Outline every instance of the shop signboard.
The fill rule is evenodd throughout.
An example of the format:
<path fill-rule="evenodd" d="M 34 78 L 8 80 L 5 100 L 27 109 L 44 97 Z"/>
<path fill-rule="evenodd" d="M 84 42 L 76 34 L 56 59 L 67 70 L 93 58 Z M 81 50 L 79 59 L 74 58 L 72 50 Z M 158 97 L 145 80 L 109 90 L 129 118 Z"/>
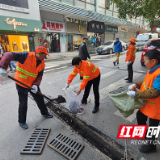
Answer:
<path fill-rule="evenodd" d="M 94 21 L 90 21 L 89 23 L 88 21 L 87 31 L 89 32 L 100 33 L 104 33 L 105 31 L 105 26 L 103 22 Z"/>
<path fill-rule="evenodd" d="M 105 25 L 105 32 L 107 32 L 118 33 L 118 27 L 107 25 Z"/>
<path fill-rule="evenodd" d="M 75 46 L 76 45 L 80 45 L 82 42 L 82 35 L 73 35 L 73 45 Z"/>
<path fill-rule="evenodd" d="M 128 32 L 128 27 L 126 26 L 119 26 L 118 29 L 118 31 L 124 32 Z"/>
<path fill-rule="evenodd" d="M 60 22 L 47 21 L 43 20 L 45 21 L 42 21 L 42 31 L 49 32 L 56 32 L 54 31 L 59 32 L 65 32 L 65 24 Z"/>
<path fill-rule="evenodd" d="M 33 20 L 25 19 L 14 17 L 0 16 L 0 30 L 4 30 L 15 31 L 30 32 L 41 32 L 41 22 L 37 20 Z"/>
<path fill-rule="evenodd" d="M 9 10 L 18 12 L 29 13 L 29 9 L 28 0 L 0 0 L 0 9 Z"/>

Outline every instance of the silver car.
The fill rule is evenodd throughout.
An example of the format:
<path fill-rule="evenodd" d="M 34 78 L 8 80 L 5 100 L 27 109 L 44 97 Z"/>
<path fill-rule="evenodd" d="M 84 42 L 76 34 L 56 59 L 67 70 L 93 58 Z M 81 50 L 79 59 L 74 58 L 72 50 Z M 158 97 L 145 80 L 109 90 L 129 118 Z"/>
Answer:
<path fill-rule="evenodd" d="M 97 46 L 97 50 L 96 48 L 98 54 L 112 54 L 114 51 L 114 44 L 115 40 L 111 40 L 104 43 L 104 44 L 98 47 Z M 122 45 L 122 52 L 126 50 L 124 49 L 127 49 L 127 44 L 122 41 L 120 41 Z"/>

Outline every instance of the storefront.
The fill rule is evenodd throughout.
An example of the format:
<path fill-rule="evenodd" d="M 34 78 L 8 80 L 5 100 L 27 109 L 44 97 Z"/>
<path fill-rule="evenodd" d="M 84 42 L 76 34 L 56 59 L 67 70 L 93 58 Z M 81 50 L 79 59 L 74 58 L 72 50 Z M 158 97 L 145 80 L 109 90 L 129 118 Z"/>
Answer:
<path fill-rule="evenodd" d="M 118 33 L 118 27 L 115 26 L 105 25 L 105 42 L 106 42 L 110 40 L 115 40 L 115 34 Z"/>
<path fill-rule="evenodd" d="M 94 21 L 90 21 L 89 23 L 88 21 L 87 31 L 88 43 L 88 47 L 93 45 L 96 46 L 96 47 L 102 45 L 100 44 L 104 44 L 105 36 L 105 26 L 103 22 Z"/>
<path fill-rule="evenodd" d="M 80 44 L 83 42 L 83 37 L 86 37 L 87 35 L 87 22 L 85 21 L 74 19 L 68 18 L 66 23 L 67 37 L 67 45 L 68 43 L 67 50 L 70 51 L 78 51 L 79 49 Z"/>
<path fill-rule="evenodd" d="M 127 38 L 128 28 L 127 26 L 119 26 L 118 29 L 118 33 L 115 34 L 115 38 L 119 38 L 121 40 L 125 42 L 127 42 Z"/>
<path fill-rule="evenodd" d="M 0 16 L 0 37 L 2 41 L 2 44 L 6 52 L 9 51 L 16 52 L 31 51 L 35 51 L 34 39 L 34 35 L 39 34 L 37 33 L 41 31 L 41 25 L 40 21 L 25 19 L 15 17 L 5 16 Z"/>
<path fill-rule="evenodd" d="M 66 38 L 65 37 L 66 33 L 65 35 L 65 24 L 61 22 L 59 22 L 43 20 L 42 23 L 42 33 L 39 34 L 39 41 L 40 45 L 45 45 L 46 49 L 47 47 L 48 52 L 60 52 L 63 50 L 63 46 L 62 48 L 61 43 L 66 42 L 64 42 Z"/>

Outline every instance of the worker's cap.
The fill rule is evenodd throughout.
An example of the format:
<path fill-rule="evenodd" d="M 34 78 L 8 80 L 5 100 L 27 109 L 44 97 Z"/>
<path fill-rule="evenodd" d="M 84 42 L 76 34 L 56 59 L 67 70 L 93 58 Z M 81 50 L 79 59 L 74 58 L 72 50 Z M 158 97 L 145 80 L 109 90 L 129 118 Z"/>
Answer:
<path fill-rule="evenodd" d="M 44 52 L 46 55 L 50 56 L 48 53 L 47 49 L 45 47 L 41 46 L 37 47 L 35 51 L 36 51 L 36 53 Z"/>
<path fill-rule="evenodd" d="M 130 42 L 135 43 L 136 41 L 137 40 L 133 38 L 129 40 Z"/>
<path fill-rule="evenodd" d="M 88 41 L 88 37 L 84 37 L 83 40 L 87 39 Z"/>

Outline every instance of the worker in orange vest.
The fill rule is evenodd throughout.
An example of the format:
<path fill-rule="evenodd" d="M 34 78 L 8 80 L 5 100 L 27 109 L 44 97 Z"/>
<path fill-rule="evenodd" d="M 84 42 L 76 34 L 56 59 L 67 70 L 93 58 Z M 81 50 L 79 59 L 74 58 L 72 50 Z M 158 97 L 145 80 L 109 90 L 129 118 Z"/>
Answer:
<path fill-rule="evenodd" d="M 77 92 L 77 96 L 78 95 L 82 92 L 81 91 L 85 89 L 84 94 L 82 100 L 82 104 L 87 104 L 87 99 L 89 95 L 92 84 L 93 84 L 93 88 L 95 100 L 95 105 L 93 110 L 92 113 L 96 113 L 99 109 L 99 88 L 100 76 L 100 72 L 99 68 L 92 63 L 87 61 L 82 60 L 78 57 L 74 57 L 72 60 L 72 64 L 74 67 L 74 68 L 71 74 L 69 75 L 68 80 L 66 86 L 66 90 L 69 86 L 69 85 L 78 73 L 79 73 L 82 78 L 83 76 L 83 79 L 81 83 L 80 88 Z"/>
<path fill-rule="evenodd" d="M 137 119 L 138 125 L 147 125 L 147 119 L 149 119 L 149 127 L 154 126 L 152 127 L 156 127 L 159 125 L 160 117 L 160 53 L 158 50 L 155 49 L 147 51 L 144 56 L 144 61 L 147 68 L 149 69 L 144 80 L 139 82 L 135 84 L 130 85 L 128 89 L 132 91 L 128 91 L 127 94 L 132 97 L 136 97 L 146 99 L 146 103 L 144 107 L 139 109 L 137 113 Z M 152 140 L 151 143 L 148 143 L 144 145 L 140 146 L 139 150 L 141 151 L 139 152 L 147 153 L 156 149 L 156 145 L 153 143 L 155 139 L 155 134 L 154 136 L 153 134 L 151 139 L 150 138 L 146 136 L 146 139 L 150 140 Z M 135 89 L 136 88 L 140 89 L 140 91 L 134 91 Z"/>
<path fill-rule="evenodd" d="M 52 118 L 53 116 L 47 109 L 45 104 L 44 101 L 43 97 L 38 94 L 35 93 L 40 90 L 39 86 L 41 82 L 45 65 L 44 58 L 48 55 L 49 57 L 49 55 L 46 48 L 41 46 L 40 46 L 36 48 L 36 52 L 26 52 L 28 51 L 22 52 L 6 52 L 3 56 L 1 61 L 0 62 L 0 79 L 2 79 L 2 77 L 6 77 L 8 76 L 6 71 L 9 65 L 11 60 L 19 61 L 17 63 L 17 67 L 16 71 L 15 78 L 16 79 L 21 82 L 30 87 L 34 90 L 28 90 L 28 88 L 17 82 L 16 83 L 16 87 L 18 92 L 19 100 L 19 117 L 18 121 L 21 128 L 25 129 L 29 128 L 26 122 L 27 110 L 27 106 L 28 92 L 30 92 L 37 104 L 39 108 L 42 115 L 48 118 Z"/>
<path fill-rule="evenodd" d="M 128 68 L 128 77 L 126 78 L 125 79 L 127 83 L 132 83 L 133 77 L 133 68 L 132 67 L 135 60 L 136 50 L 135 44 L 136 40 L 136 39 L 133 38 L 129 40 L 129 44 L 127 54 L 126 52 L 126 57 L 125 62 L 126 62 L 128 66 L 127 70 Z"/>

